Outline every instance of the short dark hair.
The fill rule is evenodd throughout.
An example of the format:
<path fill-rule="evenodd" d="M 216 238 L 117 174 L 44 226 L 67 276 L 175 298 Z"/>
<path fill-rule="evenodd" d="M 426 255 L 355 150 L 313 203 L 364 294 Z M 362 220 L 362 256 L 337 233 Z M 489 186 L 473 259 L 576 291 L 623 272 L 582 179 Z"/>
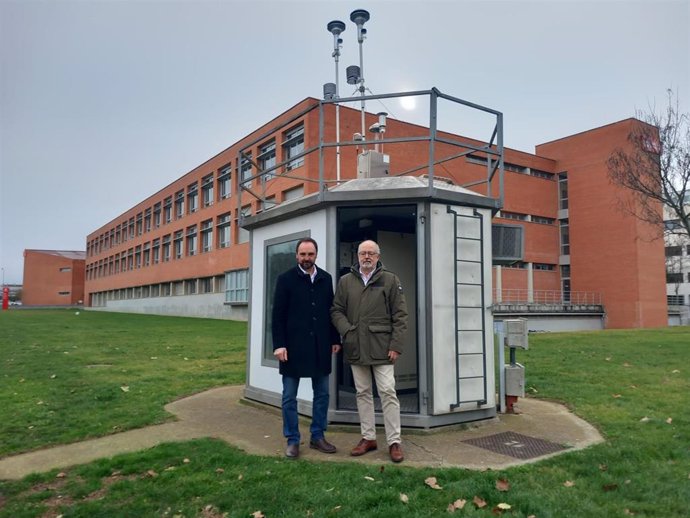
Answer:
<path fill-rule="evenodd" d="M 298 241 L 296 246 L 295 253 L 298 253 L 299 248 L 301 244 L 306 243 L 310 243 L 314 245 L 316 253 L 318 254 L 318 245 L 316 241 L 312 238 L 308 237 L 304 238 L 302 238 Z"/>

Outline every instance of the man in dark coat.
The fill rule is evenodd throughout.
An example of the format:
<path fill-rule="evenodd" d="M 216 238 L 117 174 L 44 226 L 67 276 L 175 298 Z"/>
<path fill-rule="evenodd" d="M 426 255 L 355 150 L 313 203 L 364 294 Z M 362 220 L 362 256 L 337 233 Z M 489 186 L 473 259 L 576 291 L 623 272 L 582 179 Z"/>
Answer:
<path fill-rule="evenodd" d="M 333 299 L 333 287 L 331 275 L 315 265 L 318 249 L 316 241 L 310 238 L 303 238 L 297 243 L 296 252 L 297 265 L 279 276 L 276 283 L 273 305 L 272 326 L 274 356 L 279 360 L 283 386 L 282 399 L 283 433 L 287 440 L 286 457 L 293 459 L 299 456 L 300 433 L 298 424 L 297 395 L 300 378 L 311 378 L 313 394 L 310 448 L 326 453 L 334 453 L 337 448 L 325 439 L 329 401 L 329 377 L 332 366 L 332 355 L 340 351 L 340 337 L 332 324 L 329 312 Z"/>

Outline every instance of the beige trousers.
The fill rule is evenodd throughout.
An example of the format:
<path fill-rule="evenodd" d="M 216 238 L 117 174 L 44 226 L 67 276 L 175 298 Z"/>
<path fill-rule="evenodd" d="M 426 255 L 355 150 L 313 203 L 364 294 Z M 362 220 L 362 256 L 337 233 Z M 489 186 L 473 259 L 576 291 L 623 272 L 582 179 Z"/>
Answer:
<path fill-rule="evenodd" d="M 389 364 L 369 366 L 351 365 L 356 391 L 356 398 L 362 437 L 368 440 L 376 440 L 375 415 L 375 409 L 373 395 L 372 371 L 375 379 L 382 406 L 387 444 L 400 443 L 401 439 L 400 405 L 395 391 L 394 365 Z"/>

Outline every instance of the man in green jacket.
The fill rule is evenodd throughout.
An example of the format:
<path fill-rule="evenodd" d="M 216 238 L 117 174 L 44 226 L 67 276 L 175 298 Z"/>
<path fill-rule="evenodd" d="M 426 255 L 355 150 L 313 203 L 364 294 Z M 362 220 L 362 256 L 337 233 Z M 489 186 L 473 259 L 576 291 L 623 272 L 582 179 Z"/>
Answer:
<path fill-rule="evenodd" d="M 387 441 L 391 458 L 394 462 L 400 462 L 404 459 L 401 442 L 400 407 L 395 388 L 394 363 L 403 351 L 407 328 L 407 311 L 405 299 L 400 281 L 396 275 L 384 269 L 380 260 L 380 249 L 376 242 L 367 239 L 358 246 L 358 263 L 352 267 L 350 272 L 340 278 L 331 310 L 332 322 L 341 336 L 345 358 L 351 365 L 357 396 L 357 406 L 361 424 L 362 438 L 350 453 L 355 457 L 377 449 L 372 381 L 373 373 L 381 400 Z"/>

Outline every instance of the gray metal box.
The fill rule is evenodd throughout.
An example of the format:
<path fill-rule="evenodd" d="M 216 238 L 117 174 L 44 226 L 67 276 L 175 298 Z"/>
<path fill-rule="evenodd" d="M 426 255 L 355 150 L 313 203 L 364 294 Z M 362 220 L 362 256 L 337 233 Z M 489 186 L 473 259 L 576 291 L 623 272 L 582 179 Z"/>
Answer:
<path fill-rule="evenodd" d="M 511 396 L 525 397 L 525 370 L 523 365 L 517 363 L 514 365 L 505 365 L 505 375 L 506 395 Z"/>
<path fill-rule="evenodd" d="M 390 156 L 375 150 L 367 150 L 358 155 L 358 171 L 357 178 L 375 178 L 388 176 L 390 164 Z"/>
<path fill-rule="evenodd" d="M 518 318 L 514 319 L 508 319 L 504 320 L 504 329 L 506 338 L 505 343 L 506 346 L 516 348 L 528 349 L 528 343 L 527 320 L 523 318 Z"/>
<path fill-rule="evenodd" d="M 516 225 L 492 223 L 492 264 L 497 265 L 509 265 L 518 261 L 524 260 L 524 229 L 522 225 Z"/>

